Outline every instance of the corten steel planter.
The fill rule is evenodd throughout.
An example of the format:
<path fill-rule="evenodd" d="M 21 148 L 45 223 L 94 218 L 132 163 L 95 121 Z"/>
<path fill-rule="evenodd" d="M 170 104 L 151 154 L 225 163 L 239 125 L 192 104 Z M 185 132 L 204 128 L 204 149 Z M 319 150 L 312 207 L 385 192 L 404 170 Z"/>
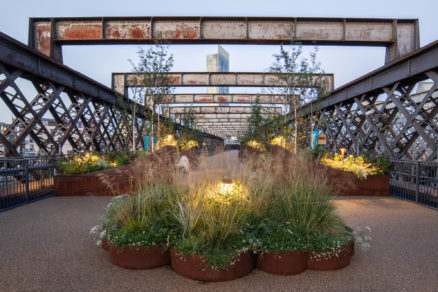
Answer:
<path fill-rule="evenodd" d="M 101 245 L 102 249 L 104 249 L 106 251 L 110 250 L 109 249 L 110 242 L 109 241 L 105 236 L 101 241 Z"/>
<path fill-rule="evenodd" d="M 127 166 L 117 167 L 117 168 L 76 175 L 58 175 L 54 177 L 54 196 L 113 196 L 129 192 L 133 190 L 132 183 Z"/>
<path fill-rule="evenodd" d="M 73 175 L 58 175 L 54 177 L 54 196 L 113 196 L 134 191 L 138 188 L 138 180 L 142 181 L 141 177 L 135 177 L 136 173 L 146 168 L 145 166 L 149 167 L 152 174 L 159 173 L 161 168 L 168 169 L 165 167 L 173 166 L 177 155 L 176 147 L 170 146 L 165 146 L 153 153 L 135 160 L 131 165 L 118 167 L 89 173 Z"/>
<path fill-rule="evenodd" d="M 343 268 L 349 265 L 351 258 L 354 253 L 354 242 L 352 247 L 351 241 L 345 245 L 345 246 L 341 247 L 341 251 L 337 254 L 329 255 L 322 255 L 322 253 L 314 252 L 309 252 L 308 255 L 307 264 L 309 269 L 318 270 L 334 270 Z"/>
<path fill-rule="evenodd" d="M 327 173 L 326 171 L 329 184 L 333 186 L 336 191 L 337 195 L 344 196 L 389 196 L 390 185 L 389 176 L 387 175 L 369 175 L 366 179 L 362 180 L 358 179 L 353 173 L 346 172 L 341 170 L 326 167 Z"/>
<path fill-rule="evenodd" d="M 163 245 L 153 245 L 144 247 L 142 246 L 119 246 L 110 244 L 109 251 L 110 260 L 113 264 L 124 268 L 133 269 L 149 269 L 167 265 L 169 264 L 169 252 L 165 250 Z"/>
<path fill-rule="evenodd" d="M 171 251 L 171 265 L 175 272 L 185 277 L 190 278 L 195 280 L 216 282 L 214 281 L 224 281 L 233 280 L 244 276 L 250 273 L 255 268 L 256 262 L 255 255 L 249 251 L 244 252 L 234 257 L 233 264 L 224 269 L 215 269 L 207 265 L 205 257 L 203 256 L 191 254 L 183 254 L 176 250 Z"/>
<path fill-rule="evenodd" d="M 267 252 L 259 255 L 257 259 L 257 267 L 261 270 L 268 273 L 279 275 L 291 275 L 298 274 L 304 272 L 307 268 L 307 252 L 298 250 L 299 251 L 275 252 Z"/>

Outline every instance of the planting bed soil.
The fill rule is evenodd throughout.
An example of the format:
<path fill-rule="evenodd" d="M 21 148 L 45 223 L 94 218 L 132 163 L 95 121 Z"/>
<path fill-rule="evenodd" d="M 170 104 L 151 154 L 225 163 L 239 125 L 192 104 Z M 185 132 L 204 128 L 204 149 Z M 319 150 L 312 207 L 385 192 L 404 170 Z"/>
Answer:
<path fill-rule="evenodd" d="M 230 266 L 224 269 L 214 269 L 207 266 L 205 257 L 199 255 L 187 254 L 183 254 L 175 250 L 171 252 L 171 265 L 175 272 L 181 275 L 195 280 L 206 281 L 222 281 L 233 280 L 244 276 L 250 273 L 255 268 L 256 260 L 252 252 L 246 251 L 234 257 L 233 262 Z"/>
<path fill-rule="evenodd" d="M 291 275 L 298 274 L 304 272 L 307 268 L 307 252 L 303 251 L 271 252 L 260 254 L 257 259 L 257 267 L 263 271 L 268 273 L 280 275 Z"/>
<path fill-rule="evenodd" d="M 145 247 L 139 246 L 119 246 L 110 244 L 109 249 L 110 261 L 115 265 L 126 268 L 133 269 L 149 269 L 157 267 L 164 266 L 169 264 L 169 252 L 165 251 L 162 245 L 153 245 Z"/>

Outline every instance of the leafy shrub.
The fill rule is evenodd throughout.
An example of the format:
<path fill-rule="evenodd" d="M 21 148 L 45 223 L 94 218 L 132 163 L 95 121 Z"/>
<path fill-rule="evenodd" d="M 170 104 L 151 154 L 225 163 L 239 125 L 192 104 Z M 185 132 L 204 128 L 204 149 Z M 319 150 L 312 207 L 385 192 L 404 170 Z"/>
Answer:
<path fill-rule="evenodd" d="M 60 172 L 65 175 L 70 175 L 86 173 L 103 170 L 106 169 L 122 165 L 127 165 L 137 158 L 145 155 L 147 153 L 145 151 L 141 151 L 133 152 L 126 151 L 122 152 L 112 152 L 107 155 L 98 155 L 97 153 L 93 153 L 89 152 L 83 155 L 79 155 L 70 159 L 67 161 L 55 161 L 55 168 Z"/>
<path fill-rule="evenodd" d="M 373 165 L 372 163 L 367 161 L 363 156 L 359 156 L 355 157 L 352 155 L 347 156 L 342 162 L 341 156 L 336 152 L 333 157 L 327 155 L 323 157 L 320 161 L 321 164 L 337 169 L 353 173 L 360 179 L 366 179 L 368 175 L 383 175 L 385 170 L 381 167 L 384 166 L 384 160 L 381 160 L 380 165 L 376 164 Z"/>

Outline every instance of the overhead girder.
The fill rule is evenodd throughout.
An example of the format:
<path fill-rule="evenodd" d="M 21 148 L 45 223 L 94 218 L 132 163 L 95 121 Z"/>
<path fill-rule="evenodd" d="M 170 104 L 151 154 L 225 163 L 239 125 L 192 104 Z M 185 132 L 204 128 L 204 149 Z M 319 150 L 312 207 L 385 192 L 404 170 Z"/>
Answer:
<path fill-rule="evenodd" d="M 169 86 L 182 87 L 216 86 L 237 87 L 284 87 L 291 84 L 297 87 L 318 87 L 323 88 L 325 92 L 331 92 L 334 88 L 334 74 L 320 74 L 316 73 L 312 74 L 311 80 L 300 80 L 298 74 L 284 74 L 257 72 L 171 72 L 167 74 Z M 145 73 L 127 72 L 125 73 L 112 73 L 112 89 L 125 96 L 129 95 L 128 88 L 135 87 L 145 87 Z"/>
<path fill-rule="evenodd" d="M 316 129 L 325 130 L 330 143 L 334 148 L 345 147 L 354 153 L 371 152 L 385 154 L 398 159 L 438 161 L 438 40 L 391 64 L 378 69 L 336 90 L 330 95 L 313 103 L 302 107 L 299 111 L 299 118 L 310 118 L 312 111 Z M 294 116 L 290 114 L 288 120 L 293 120 Z"/>
<path fill-rule="evenodd" d="M 249 106 L 218 106 L 220 107 L 212 106 L 182 106 L 178 107 L 162 107 L 163 114 L 167 116 L 170 114 L 183 114 L 187 113 L 202 114 L 224 114 L 228 113 L 235 114 L 240 114 L 251 113 L 252 108 Z M 261 109 L 261 113 L 274 113 L 281 114 L 283 110 L 281 107 L 267 107 L 263 106 Z"/>
<path fill-rule="evenodd" d="M 333 18 L 271 17 L 205 17 L 157 16 L 153 17 L 116 17 L 46 18 L 29 18 L 29 46 L 62 62 L 62 45 L 71 44 L 77 45 L 102 44 L 139 44 L 143 43 L 192 44 L 282 44 L 293 42 L 299 42 L 306 45 L 346 45 L 379 46 L 386 47 L 386 63 L 411 52 L 419 48 L 419 29 L 418 19 Z"/>
<path fill-rule="evenodd" d="M 160 103 L 163 104 L 193 103 L 234 103 L 238 104 L 243 103 L 255 103 L 258 96 L 260 104 L 287 104 L 288 102 L 285 96 L 273 94 L 189 94 L 183 93 L 185 94 L 176 94 L 165 96 Z"/>

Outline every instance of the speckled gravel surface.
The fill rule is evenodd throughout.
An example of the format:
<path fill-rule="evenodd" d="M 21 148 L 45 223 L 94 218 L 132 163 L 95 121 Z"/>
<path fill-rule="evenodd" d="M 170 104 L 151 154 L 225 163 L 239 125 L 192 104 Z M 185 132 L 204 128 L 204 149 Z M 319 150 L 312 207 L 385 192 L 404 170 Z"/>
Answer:
<path fill-rule="evenodd" d="M 438 211 L 392 198 L 341 198 L 336 200 L 340 213 L 352 227 L 364 226 L 368 225 L 372 227 L 372 247 L 366 252 L 358 249 L 349 266 L 341 270 L 326 272 L 308 270 L 298 276 L 275 276 L 256 270 L 246 277 L 234 281 L 218 283 L 203 283 L 184 278 L 175 273 L 168 267 L 137 271 L 124 269 L 114 266 L 109 262 L 106 252 L 94 245 L 89 231 L 103 213 L 110 198 L 104 197 L 54 197 L 0 213 L 0 291 L 437 291 L 438 283 Z"/>

